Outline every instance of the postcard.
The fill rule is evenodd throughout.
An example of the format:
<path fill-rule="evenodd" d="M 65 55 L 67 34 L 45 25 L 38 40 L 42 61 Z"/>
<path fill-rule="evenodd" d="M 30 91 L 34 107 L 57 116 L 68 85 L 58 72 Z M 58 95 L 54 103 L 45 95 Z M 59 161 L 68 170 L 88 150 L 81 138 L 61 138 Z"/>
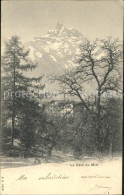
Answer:
<path fill-rule="evenodd" d="M 2 0 L 1 43 L 1 137 L 1 195 L 101 195 L 105 194 L 110 195 L 122 195 L 122 124 L 123 118 L 122 113 L 123 95 L 122 91 L 123 73 L 123 0 L 107 1 L 103 0 L 89 1 L 84 0 L 80 1 L 74 0 L 48 0 L 44 1 L 40 0 Z"/>

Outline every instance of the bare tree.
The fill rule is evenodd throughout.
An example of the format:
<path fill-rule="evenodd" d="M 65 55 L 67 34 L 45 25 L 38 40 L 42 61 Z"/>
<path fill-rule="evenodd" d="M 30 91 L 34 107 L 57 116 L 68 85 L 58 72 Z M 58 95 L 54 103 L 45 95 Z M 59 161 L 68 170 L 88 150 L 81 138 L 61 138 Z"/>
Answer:
<path fill-rule="evenodd" d="M 90 114 L 96 113 L 95 115 L 96 125 L 97 145 L 100 151 L 100 147 L 102 142 L 101 137 L 102 134 L 101 129 L 101 120 L 103 116 L 104 104 L 105 99 L 104 96 L 106 92 L 111 91 L 119 92 L 120 93 L 121 88 L 120 81 L 121 73 L 120 69 L 121 69 L 122 47 L 121 43 L 118 39 L 112 40 L 112 38 L 108 38 L 107 40 L 97 40 L 92 43 L 91 44 L 88 40 L 85 45 L 80 45 L 80 53 L 79 55 L 75 57 L 75 62 L 77 65 L 75 69 L 67 71 L 62 75 L 58 75 L 54 77 L 54 80 L 58 81 L 61 86 L 62 86 L 64 90 L 62 93 L 66 93 L 64 94 L 69 95 L 79 98 L 78 99 L 83 105 Z M 96 94 L 93 98 L 92 96 L 92 101 L 89 102 L 89 97 L 84 97 L 83 95 L 83 91 L 87 88 L 85 87 L 89 87 L 89 91 L 93 90 Z"/>

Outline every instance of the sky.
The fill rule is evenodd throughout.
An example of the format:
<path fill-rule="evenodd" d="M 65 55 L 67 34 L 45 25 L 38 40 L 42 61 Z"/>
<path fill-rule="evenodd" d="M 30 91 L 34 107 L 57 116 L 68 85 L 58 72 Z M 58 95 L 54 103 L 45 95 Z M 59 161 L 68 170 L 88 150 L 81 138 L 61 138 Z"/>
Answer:
<path fill-rule="evenodd" d="M 106 38 L 107 36 L 118 37 L 122 41 L 123 33 L 123 1 L 110 1 L 105 1 L 100 0 L 94 1 L 69 1 L 65 0 L 65 1 L 60 0 L 56 1 L 49 0 L 45 1 L 39 0 L 32 0 L 14 1 L 2 1 L 2 43 L 13 35 L 17 35 L 20 36 L 21 40 L 24 42 L 32 40 L 34 37 L 38 37 L 46 34 L 48 30 L 55 27 L 58 22 L 63 24 L 66 27 L 74 27 L 82 33 L 86 37 L 91 40 L 98 38 Z"/>

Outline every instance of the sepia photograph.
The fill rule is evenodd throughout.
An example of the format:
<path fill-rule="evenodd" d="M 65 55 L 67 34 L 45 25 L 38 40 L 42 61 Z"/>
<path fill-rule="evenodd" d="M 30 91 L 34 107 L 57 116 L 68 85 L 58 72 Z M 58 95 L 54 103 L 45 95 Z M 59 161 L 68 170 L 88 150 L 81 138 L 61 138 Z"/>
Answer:
<path fill-rule="evenodd" d="M 1 11 L 1 84 L 1 148 L 0 154 L 1 168 L 1 195 L 8 195 L 95 195 L 100 195 L 104 194 L 113 195 L 122 195 L 122 145 L 123 101 L 123 0 L 118 0 L 114 1 L 108 0 L 79 0 L 45 0 L 3 0 Z"/>

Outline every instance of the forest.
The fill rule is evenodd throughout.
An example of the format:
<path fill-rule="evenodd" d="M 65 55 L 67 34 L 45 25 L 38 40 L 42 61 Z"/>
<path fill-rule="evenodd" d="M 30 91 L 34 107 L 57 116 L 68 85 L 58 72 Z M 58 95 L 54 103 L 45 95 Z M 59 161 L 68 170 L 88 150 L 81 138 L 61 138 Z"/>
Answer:
<path fill-rule="evenodd" d="M 39 77 L 31 77 L 29 71 L 33 72 L 37 67 L 37 63 L 34 63 L 29 57 L 30 50 L 27 50 L 20 40 L 19 36 L 12 36 L 5 44 L 5 50 L 2 56 L 2 107 L 1 105 L 2 115 L 1 121 L 2 127 L 2 155 L 9 157 L 28 158 L 47 159 L 47 163 L 54 153 L 55 155 L 59 150 L 63 155 L 70 154 L 76 160 L 82 159 L 86 156 L 93 158 L 105 157 L 119 155 L 122 149 L 122 57 L 122 43 L 117 39 L 113 39 L 110 37 L 101 40 L 97 39 L 91 43 L 88 39 L 84 45 L 83 43 L 79 45 L 79 54 L 74 56 L 73 61 L 75 66 L 69 69 L 64 70 L 62 73 L 49 75 L 49 80 L 51 84 L 56 83 L 58 90 L 56 93 L 60 94 L 60 99 L 53 98 L 48 99 L 34 93 L 39 90 L 43 92 L 45 88 L 45 84 L 43 81 L 43 74 Z"/>

